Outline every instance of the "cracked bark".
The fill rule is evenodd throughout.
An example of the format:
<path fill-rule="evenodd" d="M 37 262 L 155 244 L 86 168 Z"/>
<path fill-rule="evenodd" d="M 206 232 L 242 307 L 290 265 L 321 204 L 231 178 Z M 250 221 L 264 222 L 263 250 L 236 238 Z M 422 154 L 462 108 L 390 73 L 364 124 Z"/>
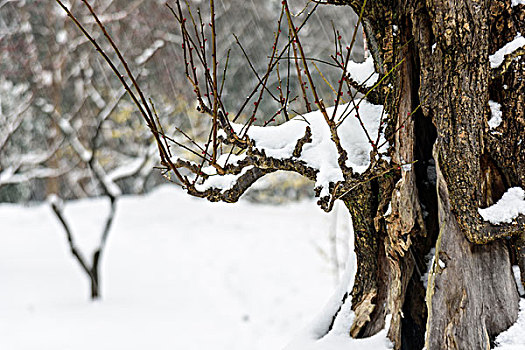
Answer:
<path fill-rule="evenodd" d="M 522 49 L 516 51 L 498 68 L 490 70 L 488 56 L 514 38 L 517 32 L 525 33 L 525 5 L 510 7 L 510 1 L 476 1 L 450 2 L 442 0 L 400 1 L 375 1 L 366 5 L 364 24 L 368 43 L 379 73 L 386 73 L 397 63 L 403 61 L 389 81 L 394 90 L 393 99 L 387 107 L 390 113 L 388 134 L 395 131 L 391 156 L 399 164 L 416 161 L 411 171 L 402 171 L 391 197 L 392 212 L 386 219 L 386 231 L 369 228 L 367 234 L 360 233 L 363 218 L 355 222 L 356 240 L 367 237 L 363 243 L 356 244 L 359 268 L 365 280 L 375 278 L 373 282 L 356 280 L 353 296 L 355 303 L 368 306 L 358 310 L 368 322 L 353 325 L 360 328 L 359 336 L 366 336 L 381 330 L 386 313 L 393 314 L 389 335 L 397 349 L 457 349 L 478 349 L 491 347 L 496 335 L 507 328 L 517 319 L 518 296 L 510 264 L 519 264 L 525 281 L 525 223 L 523 215 L 509 225 L 495 226 L 483 221 L 477 210 L 495 203 L 508 188 L 516 186 L 525 187 L 525 64 Z M 446 266 L 435 265 L 426 292 L 420 277 L 426 270 L 425 257 L 432 246 L 436 248 L 438 257 Z M 493 131 L 488 128 L 487 121 L 490 117 L 488 99 L 502 104 L 503 123 Z M 371 215 L 361 201 L 346 201 L 353 216 Z M 333 1 L 350 5 L 358 12 L 363 1 Z M 420 104 L 422 108 L 409 118 L 405 117 Z M 364 290 L 375 291 L 374 298 L 368 298 Z M 362 255 L 372 251 L 377 254 L 375 259 Z M 365 198 L 368 194 L 359 192 L 357 198 Z M 377 307 L 385 301 L 386 307 Z M 368 197 L 374 193 L 370 187 Z"/>
<path fill-rule="evenodd" d="M 439 212 L 441 227 L 441 241 L 435 257 L 444 263 L 444 269 L 437 264 L 434 271 L 430 294 L 427 298 L 429 312 L 426 343 L 427 349 L 489 349 L 495 335 L 508 328 L 516 319 L 519 300 L 514 280 L 510 272 L 511 268 L 508 250 L 505 241 L 498 241 L 483 245 L 474 245 L 468 241 L 459 226 L 450 206 L 450 194 L 443 175 L 438 166 L 438 182 Z"/>

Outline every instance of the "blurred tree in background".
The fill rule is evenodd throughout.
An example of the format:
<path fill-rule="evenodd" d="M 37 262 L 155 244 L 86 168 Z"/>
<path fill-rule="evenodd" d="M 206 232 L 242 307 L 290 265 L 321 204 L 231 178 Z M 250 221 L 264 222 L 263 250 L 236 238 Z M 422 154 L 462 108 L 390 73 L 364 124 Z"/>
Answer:
<path fill-rule="evenodd" d="M 93 171 L 93 158 L 110 179 L 115 181 L 124 193 L 141 193 L 161 182 L 159 172 L 155 171 L 151 135 L 140 120 L 127 95 L 86 39 L 55 3 L 46 1 L 2 1 L 0 7 L 0 201 L 13 202 L 44 199 L 52 192 L 66 199 L 103 195 L 105 191 Z M 193 92 L 188 90 L 182 66 L 180 29 L 162 1 L 99 0 L 91 2 L 104 23 L 113 34 L 117 44 L 134 65 L 140 83 L 154 98 L 155 106 L 170 127 L 191 130 L 191 139 L 203 139 L 210 122 L 208 118 L 196 116 Z M 220 57 L 229 56 L 229 68 L 223 94 L 225 101 L 236 101 L 227 95 L 251 90 L 256 83 L 252 70 L 264 71 L 271 48 L 264 44 L 271 43 L 281 1 L 224 1 L 217 1 L 221 13 L 218 18 Z M 348 8 L 345 15 L 334 7 L 320 7 L 303 30 L 307 35 L 303 46 L 310 57 L 319 57 L 333 50 L 335 29 L 355 28 L 356 16 Z M 77 0 L 69 3 L 90 30 L 96 25 L 89 13 Z M 358 35 L 353 60 L 362 60 L 362 36 Z M 296 93 L 299 89 L 296 77 L 290 76 L 290 89 Z M 304 112 L 304 103 L 292 103 L 290 110 Z M 294 9 L 299 13 L 304 6 L 303 1 L 293 1 Z M 272 101 L 261 103 L 261 111 L 270 110 Z M 329 87 L 319 83 L 321 93 L 330 93 Z M 266 198 L 259 188 L 253 198 Z M 248 63 L 243 51 L 249 55 L 253 69 Z M 276 86 L 277 81 L 269 81 L 268 87 Z M 204 5 L 202 15 L 206 17 L 208 9 Z M 189 142 L 183 138 L 178 141 L 182 144 Z M 200 1 L 189 1 L 198 6 Z"/>

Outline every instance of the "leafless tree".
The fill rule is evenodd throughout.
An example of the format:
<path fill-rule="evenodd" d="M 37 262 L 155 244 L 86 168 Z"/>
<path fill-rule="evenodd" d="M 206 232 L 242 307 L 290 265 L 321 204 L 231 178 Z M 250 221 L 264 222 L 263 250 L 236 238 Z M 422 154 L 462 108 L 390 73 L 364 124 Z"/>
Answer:
<path fill-rule="evenodd" d="M 123 94 L 121 94 L 114 102 L 106 107 L 96 118 L 98 123 L 96 132 L 89 141 L 89 146 L 84 145 L 79 137 L 80 131 L 74 128 L 68 120 L 55 113 L 56 122 L 65 138 L 82 163 L 93 175 L 96 182 L 95 188 L 101 187 L 104 195 L 108 200 L 110 204 L 109 210 L 102 233 L 97 247 L 89 260 L 85 256 L 75 242 L 74 233 L 64 214 L 63 207 L 63 201 L 56 195 L 50 196 L 50 203 L 54 213 L 65 231 L 71 253 L 90 280 L 91 299 L 95 300 L 101 297 L 101 291 L 100 264 L 117 209 L 118 200 L 122 195 L 122 191 L 117 184 L 121 179 L 132 178 L 138 183 L 144 185 L 145 179 L 149 174 L 149 170 L 153 167 L 154 148 L 146 149 L 143 155 L 134 158 L 108 173 L 100 163 L 99 149 L 101 145 L 98 139 L 104 124 L 111 112 L 119 102 Z"/>
<path fill-rule="evenodd" d="M 15 84 L 8 80 L 2 79 L 0 82 L 0 188 L 9 185 L 24 183 L 34 179 L 57 177 L 64 173 L 64 169 L 58 168 L 53 168 L 46 166 L 47 161 L 54 155 L 62 143 L 62 140 L 58 140 L 49 150 L 43 151 L 27 150 L 28 146 L 27 141 L 21 138 L 19 130 L 25 126 L 28 127 L 28 116 L 31 112 L 32 108 L 31 104 L 33 97 L 26 84 Z M 12 139 L 17 139 L 16 142 Z"/>

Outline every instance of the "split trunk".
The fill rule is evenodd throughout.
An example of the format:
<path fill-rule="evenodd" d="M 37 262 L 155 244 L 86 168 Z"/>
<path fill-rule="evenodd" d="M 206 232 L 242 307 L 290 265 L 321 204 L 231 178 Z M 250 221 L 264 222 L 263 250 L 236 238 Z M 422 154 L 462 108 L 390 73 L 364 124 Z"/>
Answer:
<path fill-rule="evenodd" d="M 519 297 L 511 265 L 523 265 L 524 220 L 520 218 L 510 225 L 494 226 L 483 221 L 477 210 L 494 204 L 511 187 L 525 188 L 525 100 L 525 62 L 523 48 L 508 55 L 499 67 L 491 67 L 488 57 L 516 37 L 518 32 L 525 33 L 525 5 L 511 6 L 511 1 L 457 1 L 429 0 L 424 1 L 368 1 L 364 7 L 363 21 L 369 49 L 374 57 L 377 70 L 384 75 L 394 69 L 379 96 L 384 96 L 390 115 L 388 131 L 394 140 L 391 151 L 392 159 L 399 164 L 412 164 L 401 169 L 398 178 L 377 179 L 359 188 L 345 202 L 353 217 L 358 265 L 356 281 L 352 294 L 356 319 L 350 332 L 354 336 L 363 337 L 371 335 L 383 328 L 386 314 L 393 314 L 389 335 L 397 349 L 489 349 L 496 336 L 514 323 L 517 317 Z M 486 122 L 491 118 L 489 100 L 500 103 L 504 121 L 496 128 L 491 130 Z M 335 1 L 352 6 L 359 14 L 363 1 Z M 429 254 L 434 247 L 434 260 L 428 279 L 426 275 Z"/>

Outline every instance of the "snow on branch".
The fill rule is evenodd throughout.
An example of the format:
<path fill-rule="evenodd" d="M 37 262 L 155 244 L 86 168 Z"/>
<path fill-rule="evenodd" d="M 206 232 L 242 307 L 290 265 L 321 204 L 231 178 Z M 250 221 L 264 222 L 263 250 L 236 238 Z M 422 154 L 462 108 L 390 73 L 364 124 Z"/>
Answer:
<path fill-rule="evenodd" d="M 81 160 L 81 161 L 85 163 L 89 163 L 93 154 L 93 152 L 82 144 L 82 142 L 80 141 L 76 132 L 68 120 L 63 117 L 57 116 L 57 123 L 61 130 L 68 140 L 74 151 Z"/>
<path fill-rule="evenodd" d="M 58 140 L 46 151 L 35 151 L 22 154 L 18 153 L 10 155 L 11 142 L 23 123 L 26 117 L 30 116 L 30 110 L 33 99 L 33 94 L 28 91 L 28 85 L 24 84 L 15 84 L 3 78 L 0 81 L 0 187 L 7 185 L 20 184 L 35 179 L 40 179 L 57 177 L 63 174 L 68 169 L 60 168 L 52 168 L 45 165 L 56 153 L 58 149 L 62 144 L 62 140 Z"/>
<path fill-rule="evenodd" d="M 129 7 L 124 10 L 119 11 L 111 13 L 110 14 L 108 10 L 111 6 L 113 4 L 113 0 L 112 0 L 103 5 L 104 14 L 99 17 L 99 20 L 104 23 L 115 22 L 121 21 L 130 15 L 134 11 L 139 7 L 142 1 L 135 1 L 130 3 Z M 95 24 L 95 19 L 91 16 L 86 16 L 82 19 L 86 23 Z"/>
<path fill-rule="evenodd" d="M 512 41 L 508 43 L 498 50 L 492 55 L 489 56 L 489 59 L 491 68 L 496 68 L 500 66 L 503 62 L 506 56 L 511 54 L 525 45 L 525 38 L 518 32 L 516 36 Z"/>
<path fill-rule="evenodd" d="M 370 88 L 378 81 L 379 77 L 378 73 L 375 72 L 374 63 L 372 56 L 369 56 L 365 61 L 361 63 L 357 63 L 352 61 L 349 64 L 347 69 L 348 73 L 353 80 L 359 84 L 363 84 L 365 87 Z"/>
<path fill-rule="evenodd" d="M 60 140 L 53 145 L 49 150 L 45 152 L 31 153 L 14 157 L 3 156 L 7 161 L 8 166 L 4 168 L 0 167 L 0 187 L 5 185 L 20 184 L 34 179 L 55 178 L 60 176 L 67 172 L 70 169 L 66 167 L 51 168 L 45 165 L 56 153 L 63 142 Z"/>
<path fill-rule="evenodd" d="M 135 157 L 128 156 L 118 160 L 119 165 L 108 173 L 100 163 L 96 156 L 99 145 L 103 126 L 114 112 L 119 104 L 123 99 L 128 91 L 124 88 L 117 92 L 112 96 L 111 101 L 106 101 L 92 85 L 84 99 L 90 97 L 100 109 L 94 117 L 96 127 L 95 131 L 85 143 L 80 140 L 79 131 L 71 125 L 71 121 L 75 118 L 77 113 L 74 110 L 71 117 L 66 114 L 60 115 L 50 104 L 46 104 L 42 107 L 49 111 L 52 115 L 56 123 L 79 159 L 83 163 L 91 169 L 94 176 L 106 194 L 113 198 L 120 196 L 122 192 L 116 182 L 133 176 L 138 176 L 143 179 L 150 173 L 143 171 L 145 167 L 152 168 L 153 147 Z M 141 67 L 150 60 L 159 49 L 165 46 L 163 40 L 159 40 L 154 42 L 152 46 L 144 50 L 136 59 L 137 65 Z"/>
<path fill-rule="evenodd" d="M 148 153 L 147 155 L 133 159 L 129 159 L 128 161 L 124 162 L 124 164 L 114 169 L 108 173 L 108 177 L 112 183 L 130 177 L 134 176 L 140 172 L 151 157 Z"/>
<path fill-rule="evenodd" d="M 34 179 L 38 179 L 55 178 L 61 176 L 68 171 L 64 169 L 58 169 L 43 167 L 32 168 L 25 171 L 16 172 L 13 167 L 9 167 L 0 172 L 0 187 L 7 185 L 18 184 L 24 183 Z"/>
<path fill-rule="evenodd" d="M 135 58 L 135 63 L 138 65 L 142 65 L 148 61 L 159 49 L 165 46 L 165 42 L 164 41 L 159 39 L 154 42 L 151 46 L 145 50 L 144 50 L 142 54 Z"/>
<path fill-rule="evenodd" d="M 208 140 L 196 153 L 202 153 L 200 165 L 194 173 L 197 177 L 192 181 L 182 181 L 190 194 L 216 200 L 219 193 L 233 192 L 237 195 L 243 194 L 238 190 L 247 188 L 246 182 L 239 186 L 240 181 L 249 178 L 249 183 L 257 177 L 278 170 L 294 171 L 315 181 L 319 196 L 326 198 L 332 195 L 332 202 L 337 193 L 341 194 L 355 186 L 357 178 L 371 168 L 371 158 L 376 166 L 386 151 L 387 144 L 382 133 L 382 125 L 387 116 L 380 105 L 376 105 L 356 96 L 356 83 L 362 92 L 376 83 L 379 75 L 375 73 L 372 57 L 360 65 L 349 60 L 354 38 L 345 52 L 342 45 L 335 45 L 340 51 L 333 56 L 334 66 L 341 67 L 341 78 L 332 90 L 337 93 L 333 107 L 327 108 L 318 93 L 310 72 L 308 61 L 304 54 L 299 34 L 304 23 L 296 26 L 285 1 L 282 10 L 266 73 L 262 75 L 255 73 L 258 83 L 233 118 L 224 110 L 220 95 L 202 94 L 203 84 L 207 91 L 213 91 L 217 85 L 213 74 L 205 73 L 216 69 L 217 62 L 205 62 L 208 53 L 202 38 L 206 38 L 202 23 L 196 22 L 189 8 L 186 16 L 178 1 L 176 9 L 169 8 L 181 25 L 187 78 L 193 86 L 196 93 L 200 111 L 213 117 L 213 126 Z M 293 57 L 307 110 L 311 109 L 309 99 L 313 98 L 317 111 L 298 115 L 288 121 L 289 86 L 283 84 L 278 73 L 278 96 L 274 96 L 266 85 L 268 78 L 275 70 L 279 61 L 293 48 Z M 256 114 L 263 95 L 267 91 L 269 96 L 282 104 L 275 114 L 265 117 L 256 126 Z M 250 100 L 254 101 L 251 116 L 243 124 L 237 121 Z M 287 17 L 290 35 L 280 46 L 281 21 Z M 287 121 L 275 126 L 275 118 L 284 110 Z M 175 163 L 182 165 L 188 164 L 177 157 Z M 237 38 L 238 43 L 251 66 L 249 58 Z M 203 67 L 204 76 L 199 76 L 199 64 Z M 332 205 L 325 200 L 325 209 L 330 209 Z M 231 146 L 231 150 L 223 151 L 223 145 Z M 228 196 L 228 201 L 238 199 Z M 305 92 L 309 86 L 311 94 Z"/>
<path fill-rule="evenodd" d="M 247 135 L 253 142 L 253 148 L 268 157 L 281 160 L 289 159 L 295 161 L 303 162 L 308 167 L 317 170 L 316 179 L 316 187 L 322 188 L 321 196 L 328 195 L 329 184 L 344 180 L 344 176 L 338 162 L 338 152 L 332 139 L 330 129 L 320 111 L 315 111 L 294 118 L 287 122 L 277 126 L 253 126 L 248 130 Z M 347 153 L 346 166 L 356 173 L 364 173 L 370 165 L 370 157 L 373 147 L 369 142 L 358 118 L 353 115 L 347 118 L 338 129 L 342 147 Z M 383 106 L 374 105 L 363 99 L 359 111 L 365 129 L 374 136 L 378 133 Z M 303 145 L 302 151 L 298 157 L 296 150 L 297 142 L 304 136 L 306 128 L 311 132 L 311 140 Z M 341 119 L 345 112 L 348 113 L 349 105 L 341 105 L 334 119 Z M 242 131 L 242 125 L 235 124 L 231 125 L 238 134 Z M 380 142 L 383 146 L 379 151 L 385 151 L 384 139 L 381 135 Z M 335 108 L 326 108 L 327 113 L 331 115 Z"/>
<path fill-rule="evenodd" d="M 329 66 L 340 68 L 338 83 L 330 83 L 316 65 L 314 71 L 311 61 L 305 54 L 300 34 L 306 22 L 315 12 L 318 3 L 309 3 L 301 18 L 291 14 L 287 0 L 283 1 L 265 72 L 258 73 L 238 38 L 237 42 L 255 76 L 255 87 L 246 94 L 235 113 L 228 111 L 222 99 L 222 91 L 228 67 L 229 53 L 221 61 L 217 50 L 214 1 L 210 1 L 210 19 L 205 21 L 200 13 L 196 15 L 189 6 L 183 8 L 182 1 L 176 1 L 174 7 L 167 5 L 180 26 L 182 41 L 181 46 L 187 80 L 193 88 L 197 101 L 197 110 L 212 121 L 207 140 L 196 140 L 177 127 L 178 137 L 167 135 L 152 104 L 147 101 L 127 63 L 102 22 L 86 0 L 82 0 L 100 29 L 115 51 L 122 68 L 117 67 L 105 52 L 99 51 L 132 98 L 155 138 L 165 177 L 182 186 L 189 194 L 215 201 L 235 201 L 259 178 L 276 170 L 292 171 L 316 181 L 316 191 L 323 209 L 330 210 L 335 200 L 349 193 L 360 184 L 398 168 L 398 165 L 389 165 L 390 159 L 385 155 L 389 144 L 382 133 L 388 117 L 381 105 L 386 98 L 372 99 L 375 104 L 364 98 L 372 98 L 371 90 L 384 80 L 374 71 L 374 63 L 371 57 L 359 64 L 349 60 L 356 37 L 355 32 L 349 44 L 343 45 L 340 36 L 336 36 L 336 51 Z M 323 100 L 313 74 L 316 70 L 334 94 L 332 108 Z M 97 41 L 60 0 L 56 0 L 95 47 L 101 49 Z M 278 105 L 274 113 L 260 112 L 263 98 L 270 99 Z M 293 101 L 304 101 L 308 113 L 298 113 L 289 107 Z M 89 158 L 88 150 L 83 149 L 74 138 L 70 138 L 82 159 Z M 291 76 L 298 80 L 301 95 L 294 96 L 290 87 Z M 278 87 L 270 89 L 269 81 L 277 82 Z M 161 42 L 155 42 L 151 49 L 161 46 Z M 63 130 L 68 131 L 66 123 L 62 122 Z M 288 66 L 286 72 L 279 71 L 284 67 Z M 130 89 L 129 79 L 135 89 Z"/>
<path fill-rule="evenodd" d="M 5 122 L 2 129 L 0 133 L 0 154 L 6 146 L 8 142 L 21 125 L 25 114 L 30 107 L 32 99 L 32 95 L 25 97 L 23 101 L 18 105 L 16 110 L 10 113 L 10 116 L 4 114 L 2 109 L 0 106 L 0 115 L 4 120 Z"/>

